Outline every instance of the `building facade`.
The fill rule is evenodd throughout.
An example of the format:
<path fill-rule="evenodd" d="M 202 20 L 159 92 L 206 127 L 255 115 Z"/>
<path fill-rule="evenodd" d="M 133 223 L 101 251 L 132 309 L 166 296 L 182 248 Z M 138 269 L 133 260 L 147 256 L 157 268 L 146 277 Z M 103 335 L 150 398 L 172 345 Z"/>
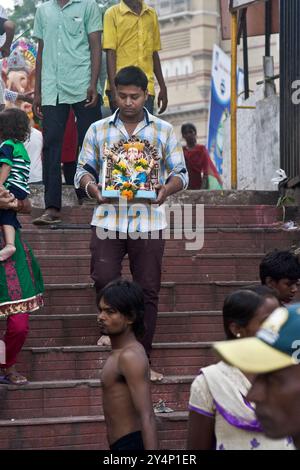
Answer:
<path fill-rule="evenodd" d="M 221 34 L 221 26 L 219 0 L 149 0 L 147 3 L 155 8 L 159 16 L 162 44 L 162 50 L 160 54 L 164 76 L 168 87 L 169 105 L 167 110 L 163 117 L 174 125 L 178 138 L 180 134 L 180 128 L 183 122 L 193 122 L 198 130 L 199 142 L 206 143 L 207 135 L 211 79 L 212 53 L 214 44 L 218 45 L 226 52 L 230 54 L 230 41 L 222 41 Z M 257 81 L 263 78 L 264 37 L 249 38 L 250 89 L 254 90 Z M 275 57 L 275 71 L 278 72 L 279 56 L 279 45 L 277 37 L 272 36 L 272 53 Z M 239 49 L 239 64 L 242 68 L 242 45 Z"/>

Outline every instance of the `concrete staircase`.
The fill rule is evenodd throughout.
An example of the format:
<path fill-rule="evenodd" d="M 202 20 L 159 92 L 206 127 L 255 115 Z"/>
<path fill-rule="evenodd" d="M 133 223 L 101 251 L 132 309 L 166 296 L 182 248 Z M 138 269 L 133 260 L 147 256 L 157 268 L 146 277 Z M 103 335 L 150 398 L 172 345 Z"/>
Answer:
<path fill-rule="evenodd" d="M 28 385 L 20 387 L 0 385 L 0 449 L 107 449 L 106 434 L 102 405 L 100 371 L 108 353 L 108 349 L 95 346 L 99 333 L 96 322 L 96 310 L 93 290 L 89 274 L 89 249 L 91 206 L 65 208 L 63 225 L 54 229 L 32 227 L 30 217 L 22 217 L 23 237 L 31 244 L 41 264 L 46 285 L 45 308 L 31 317 L 31 330 L 26 344 L 20 356 L 18 367 L 31 380 Z M 152 359 L 153 367 L 166 374 L 163 382 L 152 386 L 154 404 L 163 399 L 175 412 L 157 415 L 161 449 L 183 449 L 185 444 L 187 423 L 187 407 L 190 385 L 199 368 L 216 361 L 209 344 L 223 338 L 221 310 L 225 295 L 240 287 L 258 282 L 258 266 L 263 254 L 275 248 L 287 249 L 293 246 L 299 246 L 300 232 L 285 232 L 277 226 L 278 212 L 275 206 L 276 195 L 272 193 L 251 197 L 242 193 L 223 194 L 223 199 L 216 204 L 214 193 L 193 193 L 188 201 L 205 203 L 205 243 L 202 251 L 185 251 L 185 240 L 167 240 L 164 260 L 158 322 Z M 124 275 L 130 277 L 127 259 L 125 260 Z M 33 217 L 42 211 L 35 208 Z M 0 329 L 6 326 L 2 320 Z"/>

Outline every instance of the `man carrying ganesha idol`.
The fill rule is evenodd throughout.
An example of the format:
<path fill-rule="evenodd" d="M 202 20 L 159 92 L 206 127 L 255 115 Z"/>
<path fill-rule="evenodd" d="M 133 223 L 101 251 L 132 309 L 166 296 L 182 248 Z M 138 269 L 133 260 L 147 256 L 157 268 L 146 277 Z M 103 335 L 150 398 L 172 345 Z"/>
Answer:
<path fill-rule="evenodd" d="M 144 293 L 146 334 L 141 341 L 150 360 L 157 318 L 162 264 L 165 243 L 163 232 L 167 225 L 164 203 L 169 196 L 186 188 L 188 184 L 188 176 L 181 147 L 170 124 L 150 114 L 145 107 L 148 95 L 148 79 L 142 70 L 133 65 L 120 70 L 115 78 L 116 93 L 118 109 L 112 116 L 93 123 L 87 132 L 79 158 L 75 180 L 75 187 L 84 189 L 88 197 L 95 200 L 96 205 L 91 223 L 92 227 L 91 247 L 91 276 L 94 281 L 97 294 L 110 282 L 121 276 L 122 262 L 127 253 L 133 280 L 141 285 Z M 123 184 L 131 201 L 125 214 L 117 203 L 111 211 L 113 199 L 108 199 L 104 195 L 109 195 L 110 185 L 100 188 L 99 182 L 104 181 L 106 186 L 106 179 L 103 175 L 109 159 L 109 154 L 113 154 L 111 172 L 117 171 L 127 179 Z M 159 168 L 158 181 L 154 188 L 154 199 L 144 197 L 142 212 L 138 196 L 141 184 L 136 184 L 135 180 L 143 165 L 148 172 L 151 162 L 151 156 Z M 151 364 L 151 381 L 162 380 L 163 374 L 154 370 L 159 364 Z M 138 158 L 137 163 L 126 162 L 125 152 Z M 125 145 L 136 141 L 139 145 L 129 145 L 126 150 Z M 125 191 L 120 190 L 117 195 L 124 196 Z M 102 337 L 99 344 L 105 344 Z M 152 179 L 150 172 L 150 184 Z"/>

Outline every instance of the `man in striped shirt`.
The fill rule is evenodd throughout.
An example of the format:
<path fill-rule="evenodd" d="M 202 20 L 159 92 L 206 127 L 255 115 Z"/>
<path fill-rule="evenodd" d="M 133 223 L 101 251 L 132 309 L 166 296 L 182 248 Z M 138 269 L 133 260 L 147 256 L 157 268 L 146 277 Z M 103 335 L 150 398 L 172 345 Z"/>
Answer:
<path fill-rule="evenodd" d="M 144 106 L 148 96 L 147 88 L 148 80 L 143 71 L 137 67 L 131 66 L 119 71 L 115 79 L 118 108 L 114 115 L 92 124 L 87 133 L 79 158 L 75 182 L 75 188 L 83 188 L 88 196 L 96 200 L 99 206 L 95 208 L 92 220 L 91 261 L 91 274 L 98 292 L 111 281 L 121 276 L 122 263 L 124 256 L 128 254 L 133 279 L 142 286 L 145 298 L 145 317 L 146 333 L 142 342 L 149 358 L 151 352 L 156 323 L 160 285 L 162 260 L 165 242 L 161 231 L 167 227 L 164 205 L 167 197 L 187 187 L 188 177 L 181 146 L 177 141 L 172 125 L 148 113 Z M 143 205 L 132 203 L 124 211 L 120 206 L 116 208 L 102 197 L 97 183 L 102 180 L 104 149 L 133 138 L 148 142 L 156 148 L 159 157 L 160 181 L 156 188 L 157 198 L 152 205 L 149 201 Z M 162 380 L 162 375 L 151 370 L 151 380 Z"/>

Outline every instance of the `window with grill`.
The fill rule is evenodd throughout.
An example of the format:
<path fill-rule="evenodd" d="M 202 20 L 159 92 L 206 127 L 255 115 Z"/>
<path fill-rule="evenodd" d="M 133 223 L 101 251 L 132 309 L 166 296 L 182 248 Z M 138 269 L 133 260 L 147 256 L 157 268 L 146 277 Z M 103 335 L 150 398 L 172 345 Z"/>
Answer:
<path fill-rule="evenodd" d="M 173 13 L 176 13 L 189 10 L 189 0 L 152 0 L 148 2 L 149 5 L 155 8 L 157 12 L 160 16 L 164 16 L 169 15 Z"/>

